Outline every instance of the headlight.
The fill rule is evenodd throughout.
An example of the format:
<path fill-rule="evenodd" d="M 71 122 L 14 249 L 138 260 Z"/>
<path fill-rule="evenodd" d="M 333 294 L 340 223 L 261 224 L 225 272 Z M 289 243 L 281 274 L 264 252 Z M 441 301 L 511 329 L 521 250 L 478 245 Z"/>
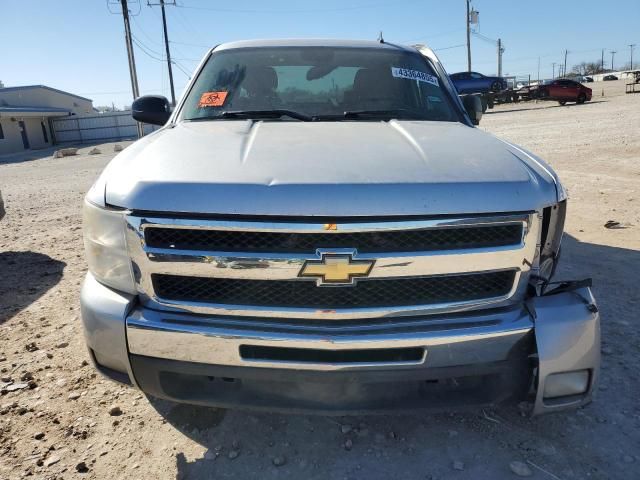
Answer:
<path fill-rule="evenodd" d="M 126 246 L 125 235 L 125 220 L 123 211 L 101 208 L 85 200 L 83 208 L 83 218 L 84 240 L 86 254 L 89 270 L 99 282 L 118 290 L 133 294 L 137 293 L 132 273 L 131 263 Z"/>

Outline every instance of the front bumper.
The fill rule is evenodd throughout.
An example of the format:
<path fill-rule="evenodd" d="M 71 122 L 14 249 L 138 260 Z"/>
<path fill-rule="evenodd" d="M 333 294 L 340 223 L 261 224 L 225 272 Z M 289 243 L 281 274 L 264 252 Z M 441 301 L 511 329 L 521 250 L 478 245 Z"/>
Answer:
<path fill-rule="evenodd" d="M 89 273 L 83 287 L 81 300 L 86 339 L 97 367 L 110 377 L 129 381 L 152 395 L 177 401 L 204 405 L 343 414 L 419 408 L 451 408 L 469 405 L 492 405 L 525 398 L 533 385 L 536 390 L 535 413 L 582 405 L 589 401 L 599 368 L 599 318 L 597 312 L 589 311 L 576 292 L 533 299 L 536 319 L 523 307 L 445 316 L 341 322 L 299 321 L 288 319 L 280 321 L 165 312 L 142 308 L 134 297 L 121 294 L 101 285 Z M 590 372 L 588 391 L 580 395 L 549 402 L 543 398 L 544 382 L 551 374 L 584 369 Z"/>

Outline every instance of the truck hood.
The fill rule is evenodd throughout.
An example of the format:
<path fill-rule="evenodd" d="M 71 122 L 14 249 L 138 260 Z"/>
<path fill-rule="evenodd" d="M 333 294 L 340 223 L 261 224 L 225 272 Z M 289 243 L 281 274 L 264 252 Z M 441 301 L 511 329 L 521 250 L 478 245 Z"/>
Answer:
<path fill-rule="evenodd" d="M 322 216 L 428 215 L 517 211 L 531 211 L 556 201 L 556 179 L 549 167 L 529 154 L 478 129 L 451 122 L 392 121 L 388 122 L 343 122 L 231 121 L 181 122 L 162 129 L 129 146 L 109 164 L 97 185 L 105 185 L 105 200 L 108 205 L 143 211 L 216 214 Z"/>

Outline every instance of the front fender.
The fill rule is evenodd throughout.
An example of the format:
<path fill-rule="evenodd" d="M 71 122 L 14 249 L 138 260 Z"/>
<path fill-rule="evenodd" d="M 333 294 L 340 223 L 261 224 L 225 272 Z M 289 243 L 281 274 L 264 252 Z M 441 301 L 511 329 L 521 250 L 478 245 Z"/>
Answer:
<path fill-rule="evenodd" d="M 589 403 L 598 379 L 600 367 L 600 316 L 590 287 L 582 287 L 571 291 L 537 297 L 531 301 L 535 325 L 535 336 L 538 354 L 537 389 L 533 415 L 576 407 Z M 551 375 L 585 371 L 589 373 L 585 392 L 545 399 L 545 390 L 559 389 L 575 390 L 575 376 L 568 375 L 564 376 L 560 375 L 553 378 L 553 387 L 549 384 Z"/>

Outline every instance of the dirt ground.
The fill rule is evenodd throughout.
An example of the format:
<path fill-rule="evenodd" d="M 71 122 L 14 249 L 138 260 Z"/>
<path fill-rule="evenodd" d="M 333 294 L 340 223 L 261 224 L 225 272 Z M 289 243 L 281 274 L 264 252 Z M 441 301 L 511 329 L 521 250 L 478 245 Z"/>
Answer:
<path fill-rule="evenodd" d="M 553 103 L 520 103 L 496 107 L 483 117 L 482 128 L 541 155 L 556 168 L 569 192 L 570 202 L 560 278 L 592 277 L 602 314 L 603 358 L 601 382 L 594 402 L 582 410 L 530 419 L 514 408 L 453 414 L 337 418 L 200 409 L 145 398 L 139 391 L 104 380 L 88 363 L 79 316 L 78 290 L 85 271 L 81 233 L 81 200 L 91 183 L 113 155 L 113 144 L 100 145 L 103 154 L 87 155 L 88 147 L 78 156 L 52 160 L 49 150 L 0 159 L 0 189 L 6 201 L 7 215 L 0 225 L 0 388 L 0 478 L 133 478 L 156 479 L 174 478 L 439 479 L 516 479 L 509 464 L 519 460 L 536 479 L 640 479 L 640 335 L 637 325 L 640 294 L 640 95 L 624 95 L 623 81 L 594 85 L 594 100 L 584 105 L 560 107 Z M 603 228 L 608 219 L 620 222 L 622 229 Z M 109 415 L 113 406 L 120 407 L 122 415 Z"/>

